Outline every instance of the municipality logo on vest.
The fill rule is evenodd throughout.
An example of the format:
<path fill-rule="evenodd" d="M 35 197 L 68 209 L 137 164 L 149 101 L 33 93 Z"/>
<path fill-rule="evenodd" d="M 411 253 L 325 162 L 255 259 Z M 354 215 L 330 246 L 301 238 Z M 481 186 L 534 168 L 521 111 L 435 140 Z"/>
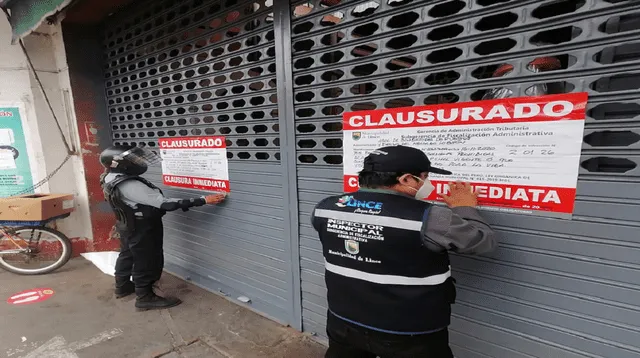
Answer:
<path fill-rule="evenodd" d="M 342 208 L 354 208 L 353 212 L 356 213 L 362 214 L 377 215 L 381 213 L 383 204 L 382 202 L 372 201 L 366 201 L 358 200 L 351 195 L 346 195 L 339 198 L 335 205 Z"/>
<path fill-rule="evenodd" d="M 381 210 L 383 204 L 382 202 L 368 201 L 363 201 L 355 199 L 352 195 L 345 195 L 347 196 L 340 197 L 335 205 L 339 207 L 350 207 L 364 209 Z"/>
<path fill-rule="evenodd" d="M 359 253 L 359 242 L 352 240 L 345 240 L 345 247 L 346 251 L 350 254 L 355 255 Z"/>

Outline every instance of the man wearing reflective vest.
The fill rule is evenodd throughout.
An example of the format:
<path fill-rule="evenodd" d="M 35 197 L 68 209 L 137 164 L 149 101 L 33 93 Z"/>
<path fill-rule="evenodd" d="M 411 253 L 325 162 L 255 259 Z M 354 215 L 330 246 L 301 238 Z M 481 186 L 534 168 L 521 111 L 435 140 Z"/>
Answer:
<path fill-rule="evenodd" d="M 423 200 L 435 190 L 428 178 L 429 173 L 448 175 L 452 172 L 433 167 L 425 154 L 420 150 L 404 146 L 378 148 L 365 158 L 363 168 L 359 175 L 360 190 L 354 193 L 329 197 L 318 203 L 312 214 L 312 224 L 319 234 L 325 259 L 325 276 L 329 309 L 327 323 L 329 347 L 325 358 L 395 358 L 410 357 L 453 358 L 448 341 L 451 307 L 455 300 L 455 289 L 450 267 L 448 251 L 464 254 L 479 254 L 492 251 L 496 246 L 495 233 L 476 210 L 477 196 L 467 183 L 451 183 L 449 193 L 441 197 L 449 207 L 431 205 Z"/>

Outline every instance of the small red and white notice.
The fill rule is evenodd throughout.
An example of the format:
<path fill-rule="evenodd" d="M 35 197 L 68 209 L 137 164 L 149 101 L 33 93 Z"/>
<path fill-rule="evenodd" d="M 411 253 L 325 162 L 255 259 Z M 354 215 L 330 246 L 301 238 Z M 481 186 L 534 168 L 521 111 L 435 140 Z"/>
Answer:
<path fill-rule="evenodd" d="M 208 136 L 206 137 L 193 137 L 163 138 L 159 140 L 159 144 L 162 161 L 163 183 L 168 186 L 219 192 L 230 192 L 226 139 L 220 136 Z"/>
<path fill-rule="evenodd" d="M 505 99 L 345 113 L 343 117 L 344 139 L 344 192 L 352 192 L 358 189 L 357 175 L 362 168 L 364 158 L 373 150 L 384 146 L 403 145 L 418 148 L 425 152 L 435 167 L 450 170 L 454 175 L 446 176 L 431 174 L 429 178 L 437 189 L 427 200 L 434 201 L 440 200 L 437 194 L 449 192 L 448 182 L 458 180 L 470 182 L 479 194 L 479 204 L 486 209 L 527 214 L 566 217 L 573 213 L 586 114 L 587 93 L 568 94 Z"/>

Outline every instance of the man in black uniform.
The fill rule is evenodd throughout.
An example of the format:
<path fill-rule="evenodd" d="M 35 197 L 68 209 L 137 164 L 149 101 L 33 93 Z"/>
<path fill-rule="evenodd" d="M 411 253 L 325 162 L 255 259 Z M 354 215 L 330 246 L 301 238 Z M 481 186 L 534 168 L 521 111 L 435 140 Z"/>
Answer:
<path fill-rule="evenodd" d="M 116 263 L 115 274 L 116 287 L 115 292 L 117 299 L 136 293 L 137 297 L 135 305 L 139 310 L 160 309 L 176 306 L 182 302 L 178 299 L 160 297 L 154 293 L 153 286 L 161 277 L 164 265 L 163 246 L 163 229 L 162 218 L 166 212 L 181 209 L 185 211 L 192 207 L 220 203 L 226 197 L 222 194 L 190 199 L 175 199 L 165 198 L 161 190 L 140 176 L 146 172 L 149 166 L 159 163 L 160 159 L 156 154 L 144 148 L 136 147 L 115 146 L 102 151 L 100 162 L 107 169 L 100 179 L 105 197 L 111 206 L 116 216 L 116 227 L 120 236 L 121 250 Z"/>
<path fill-rule="evenodd" d="M 429 172 L 448 176 L 451 172 L 433 167 L 425 154 L 420 150 L 404 146 L 396 146 L 377 149 L 365 158 L 363 170 L 359 174 L 360 190 L 354 193 L 329 197 L 319 202 L 312 215 L 312 222 L 319 235 L 323 248 L 329 309 L 327 323 L 329 346 L 326 358 L 406 358 L 410 357 L 453 358 L 448 342 L 451 307 L 455 300 L 455 289 L 449 263 L 448 251 L 464 254 L 478 254 L 492 251 L 496 245 L 495 233 L 475 209 L 477 197 L 467 183 L 451 183 L 450 193 L 442 197 L 449 207 L 435 206 L 424 201 L 435 188 L 428 179 Z"/>

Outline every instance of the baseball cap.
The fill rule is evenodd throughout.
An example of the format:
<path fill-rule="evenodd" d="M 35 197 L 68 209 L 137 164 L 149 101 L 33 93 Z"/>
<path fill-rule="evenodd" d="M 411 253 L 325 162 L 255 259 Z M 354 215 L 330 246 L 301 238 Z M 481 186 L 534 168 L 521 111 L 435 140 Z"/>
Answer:
<path fill-rule="evenodd" d="M 430 161 L 425 153 L 418 149 L 400 145 L 380 148 L 373 151 L 364 159 L 364 163 L 363 170 L 367 171 L 382 172 L 405 172 L 410 173 L 425 172 L 444 175 L 450 175 L 453 173 L 443 169 L 432 167 Z"/>

